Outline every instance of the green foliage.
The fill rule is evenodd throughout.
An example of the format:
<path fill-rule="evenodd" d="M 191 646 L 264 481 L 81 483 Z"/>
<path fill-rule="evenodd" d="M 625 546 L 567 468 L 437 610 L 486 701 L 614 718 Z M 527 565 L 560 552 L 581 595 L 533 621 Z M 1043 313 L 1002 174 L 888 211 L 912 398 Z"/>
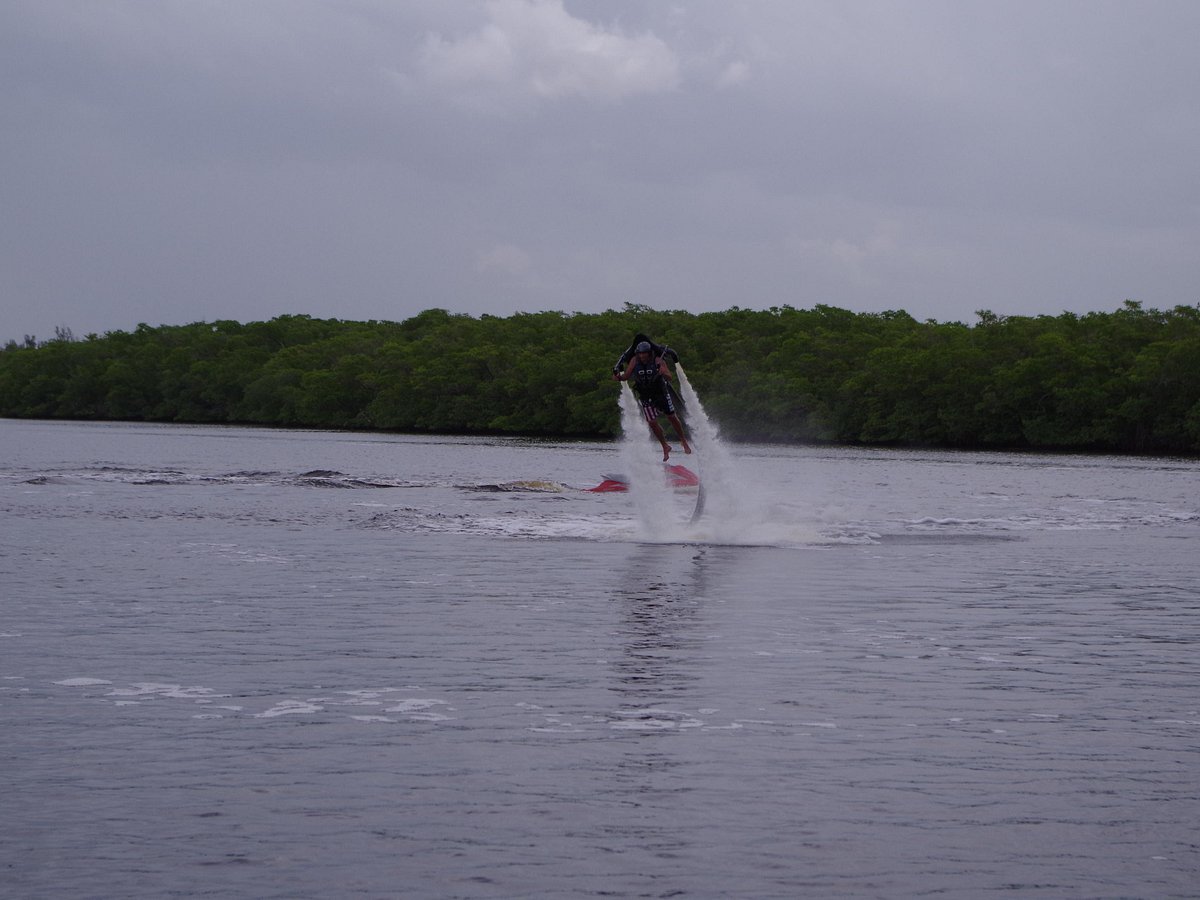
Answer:
<path fill-rule="evenodd" d="M 0 353 L 0 415 L 259 424 L 436 432 L 608 436 L 618 433 L 619 415 L 610 366 L 637 331 L 645 332 L 677 349 L 712 418 L 733 438 L 778 441 L 1079 450 L 1200 454 L 1200 306 L 1150 311 L 1128 300 L 1115 312 L 1008 318 L 982 309 L 975 324 L 918 322 L 902 310 L 862 315 L 822 304 L 806 311 L 786 306 L 757 311 L 736 307 L 720 312 L 657 311 L 632 305 L 598 314 L 530 313 L 475 318 L 433 308 L 402 322 L 354 322 L 285 315 L 267 322 L 202 322 L 75 338 L 64 326 L 52 341 L 9 341 Z"/>

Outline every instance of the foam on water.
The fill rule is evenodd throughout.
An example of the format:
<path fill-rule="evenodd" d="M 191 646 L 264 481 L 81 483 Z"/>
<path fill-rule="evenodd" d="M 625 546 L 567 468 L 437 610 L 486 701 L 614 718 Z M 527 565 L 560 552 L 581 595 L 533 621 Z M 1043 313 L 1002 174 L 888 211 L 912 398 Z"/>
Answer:
<path fill-rule="evenodd" d="M 206 707 L 206 713 L 191 718 L 215 719 L 266 720 L 287 716 L 302 716 L 311 721 L 327 721 L 345 714 L 354 721 L 402 723 L 406 722 L 435 723 L 453 721 L 455 708 L 449 701 L 437 698 L 407 696 L 419 686 L 372 688 L 336 691 L 329 695 L 263 698 L 256 687 L 245 691 L 246 702 L 217 704 L 216 700 L 232 698 L 233 694 L 201 686 L 172 683 L 133 682 L 127 687 L 117 687 L 109 678 L 73 677 L 51 681 L 52 684 L 66 688 L 98 689 L 84 692 L 84 696 L 96 702 L 122 708 L 161 704 L 165 701 L 180 701 L 194 707 L 200 705 Z M 362 707 L 371 707 L 371 714 L 361 714 Z"/>
<path fill-rule="evenodd" d="M 1200 522 L 1200 512 L 1190 500 L 1143 498 L 1125 486 L 1097 489 L 1060 482 L 1058 474 L 1073 483 L 1099 463 L 1089 458 L 1018 461 L 1033 475 L 1056 472 L 1053 488 L 1028 498 L 1003 473 L 1018 462 L 1003 455 L 901 454 L 909 468 L 936 465 L 955 483 L 963 478 L 962 496 L 928 496 L 915 508 L 895 509 L 880 504 L 897 486 L 870 474 L 895 456 L 840 449 L 778 453 L 749 448 L 743 457 L 725 442 L 681 366 L 677 366 L 678 387 L 686 406 L 682 413 L 696 452 L 685 456 L 676 442 L 670 462 L 685 465 L 702 478 L 704 513 L 692 522 L 698 490 L 671 487 L 636 398 L 625 383 L 618 394 L 624 438 L 617 445 L 622 473 L 634 490 L 620 494 L 591 494 L 592 473 L 606 471 L 608 447 L 593 448 L 597 466 L 586 476 L 560 454 L 551 468 L 549 448 L 532 463 L 499 465 L 476 478 L 424 464 L 394 473 L 395 458 L 355 466 L 335 456 L 336 468 L 315 458 L 247 468 L 243 459 L 212 467 L 208 459 L 189 465 L 167 464 L 166 460 L 89 459 L 51 464 L 0 466 L 0 487 L 11 487 L 25 517 L 53 516 L 60 502 L 76 510 L 98 508 L 110 494 L 121 501 L 103 512 L 114 521 L 138 517 L 144 508 L 180 521 L 219 520 L 257 526 L 334 527 L 347 520 L 362 528 L 533 539 L 769 546 L 793 548 L 906 541 L 1016 540 L 1044 531 L 1108 531 L 1176 527 Z M 184 554 L 271 567 L 296 565 L 297 556 L 281 548 L 187 539 L 180 544 Z M 1165 470 L 1185 480 L 1195 474 L 1192 463 L 1118 459 L 1104 463 L 1137 479 Z M 253 495 L 254 502 L 206 506 L 204 497 L 231 489 Z M 361 491 L 343 504 L 330 487 Z M 331 496 L 328 503 L 310 503 L 313 490 Z M 793 460 L 786 470 L 779 467 L 785 455 Z"/>
<path fill-rule="evenodd" d="M 229 692 L 178 683 L 133 683 L 125 689 L 106 679 L 79 677 L 50 681 L 58 687 L 81 689 L 79 699 L 120 709 L 130 715 L 135 709 L 153 706 L 173 711 L 176 718 L 222 721 L 257 728 L 272 720 L 287 718 L 296 722 L 317 725 L 343 720 L 402 728 L 438 726 L 445 723 L 478 721 L 481 716 L 495 717 L 495 710 L 466 696 L 447 693 L 445 699 L 430 696 L 418 685 L 360 688 L 312 694 L 295 685 L 288 696 L 266 696 L 259 687 L 232 688 Z M 785 730 L 801 728 L 837 728 L 837 723 L 765 719 L 745 715 L 745 710 L 724 710 L 712 707 L 677 707 L 654 704 L 600 708 L 589 714 L 561 711 L 524 701 L 513 704 L 523 715 L 518 726 L 532 733 L 595 734 L 607 731 L 695 731 L 707 732 Z M 215 703 L 212 698 L 228 698 L 238 696 L 240 703 Z M 202 705 L 203 712 L 192 711 Z"/>

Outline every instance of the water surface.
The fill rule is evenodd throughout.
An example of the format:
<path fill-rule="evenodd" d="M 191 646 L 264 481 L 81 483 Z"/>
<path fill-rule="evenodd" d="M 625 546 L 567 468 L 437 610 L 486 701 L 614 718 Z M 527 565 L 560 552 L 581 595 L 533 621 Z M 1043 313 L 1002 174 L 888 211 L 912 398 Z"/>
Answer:
<path fill-rule="evenodd" d="M 197 427 L 0 421 L 0 706 L 5 892 L 13 897 L 754 897 L 842 896 L 1195 897 L 1200 758 L 1200 597 L 1196 576 L 1200 476 L 1194 461 L 739 446 L 675 459 L 701 471 L 709 497 L 704 519 L 688 525 L 695 492 L 662 490 L 649 512 L 633 496 L 583 491 L 629 464 L 618 445 Z"/>

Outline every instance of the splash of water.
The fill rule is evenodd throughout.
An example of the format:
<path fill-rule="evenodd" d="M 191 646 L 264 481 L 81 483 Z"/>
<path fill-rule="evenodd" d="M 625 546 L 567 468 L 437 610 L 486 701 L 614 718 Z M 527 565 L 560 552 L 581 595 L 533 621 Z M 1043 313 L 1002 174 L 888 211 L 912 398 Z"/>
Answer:
<path fill-rule="evenodd" d="M 657 441 L 650 447 L 650 435 L 643 416 L 641 405 L 628 383 L 622 383 L 620 402 L 621 410 L 622 440 L 620 446 L 620 455 L 629 483 L 629 493 L 636 507 L 643 537 L 650 539 L 663 536 L 667 532 L 677 538 L 674 517 L 666 514 L 672 507 L 674 498 L 663 474 L 662 466 L 657 455 L 659 451 Z"/>
<path fill-rule="evenodd" d="M 687 425 L 690 431 L 697 461 L 697 470 L 704 486 L 705 496 L 704 516 L 695 524 L 698 531 L 713 534 L 723 531 L 728 539 L 740 528 L 739 523 L 749 518 L 748 500 L 755 492 L 739 470 L 725 442 L 721 439 L 718 426 L 707 414 L 682 365 L 676 364 L 681 396 L 687 410 Z"/>
<path fill-rule="evenodd" d="M 812 521 L 796 521 L 795 508 L 783 509 L 774 493 L 755 482 L 736 461 L 714 421 L 708 415 L 681 365 L 676 364 L 680 395 L 686 409 L 685 424 L 694 453 L 686 456 L 672 455 L 671 461 L 685 464 L 699 475 L 704 493 L 703 515 L 690 522 L 695 494 L 678 497 L 664 478 L 657 442 L 652 440 L 641 412 L 642 407 L 627 384 L 622 384 L 621 405 L 622 438 L 620 450 L 639 520 L 642 538 L 649 541 L 690 542 L 737 545 L 798 546 L 820 542 L 819 530 Z"/>

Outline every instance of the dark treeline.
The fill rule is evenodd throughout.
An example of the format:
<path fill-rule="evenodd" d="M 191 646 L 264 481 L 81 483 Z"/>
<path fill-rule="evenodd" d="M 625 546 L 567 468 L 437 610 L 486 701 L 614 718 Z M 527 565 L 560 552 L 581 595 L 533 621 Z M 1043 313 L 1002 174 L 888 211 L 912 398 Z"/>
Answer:
<path fill-rule="evenodd" d="M 1112 313 L 1005 318 L 982 310 L 975 324 L 918 322 L 903 311 L 863 315 L 827 306 L 692 313 L 631 306 L 598 314 L 545 313 L 473 317 L 433 308 L 403 322 L 358 322 L 290 316 L 245 324 L 232 321 L 151 327 L 77 339 L 64 327 L 51 341 L 10 342 L 0 356 L 0 416 L 259 424 L 436 432 L 606 436 L 619 431 L 618 385 L 610 380 L 610 366 L 637 330 L 674 347 L 707 409 L 726 434 L 737 439 L 993 448 L 1036 448 L 1200 454 L 1200 306 L 1157 311 L 1129 301 Z"/>

